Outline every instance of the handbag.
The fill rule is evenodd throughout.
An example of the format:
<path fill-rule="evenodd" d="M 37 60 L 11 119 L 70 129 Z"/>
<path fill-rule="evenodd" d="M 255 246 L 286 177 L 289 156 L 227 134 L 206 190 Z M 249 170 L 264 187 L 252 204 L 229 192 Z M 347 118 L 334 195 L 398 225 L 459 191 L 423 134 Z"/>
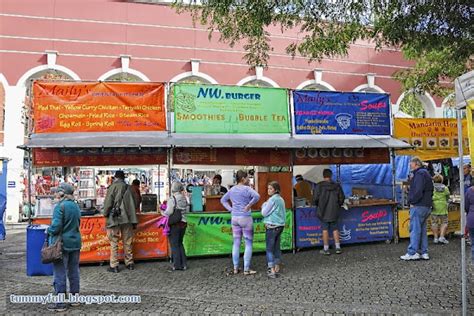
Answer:
<path fill-rule="evenodd" d="M 46 264 L 56 262 L 62 260 L 63 256 L 63 249 L 62 232 L 64 228 L 64 221 L 65 213 L 64 206 L 65 205 L 61 204 L 62 218 L 62 226 L 57 239 L 53 245 L 49 245 L 48 236 L 46 236 L 45 241 L 41 250 L 41 263 Z"/>
<path fill-rule="evenodd" d="M 173 213 L 169 216 L 168 220 L 168 224 L 169 226 L 177 224 L 182 221 L 182 209 L 180 209 L 176 207 L 177 203 L 176 199 L 173 195 L 174 204 Z"/>

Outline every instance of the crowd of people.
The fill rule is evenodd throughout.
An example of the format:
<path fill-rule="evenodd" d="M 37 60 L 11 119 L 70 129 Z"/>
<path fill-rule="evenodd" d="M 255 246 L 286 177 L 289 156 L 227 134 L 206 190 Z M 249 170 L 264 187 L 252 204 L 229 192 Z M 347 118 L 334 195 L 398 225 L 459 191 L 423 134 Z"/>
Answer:
<path fill-rule="evenodd" d="M 427 226 L 428 218 L 431 217 L 434 244 L 446 244 L 449 193 L 449 189 L 443 184 L 443 177 L 438 174 L 432 177 L 420 159 L 415 157 L 410 162 L 411 171 L 409 195 L 410 211 L 410 242 L 406 254 L 401 256 L 401 260 L 429 260 Z M 79 267 L 79 255 L 81 247 L 80 222 L 80 210 L 74 199 L 74 186 L 63 181 L 54 192 L 59 202 L 55 208 L 51 225 L 47 231 L 52 245 L 60 235 L 63 241 L 63 260 L 54 263 L 54 288 L 56 293 L 66 293 L 66 279 L 69 279 L 70 293 L 79 293 L 80 286 Z M 107 234 L 111 246 L 109 272 L 119 273 L 118 245 L 121 238 L 123 243 L 125 267 L 130 270 L 135 270 L 132 249 L 133 236 L 138 223 L 136 214 L 139 209 L 139 181 L 133 181 L 131 186 L 127 185 L 123 171 L 117 171 L 114 176 L 115 180 L 107 190 L 103 213 L 106 218 Z M 251 187 L 248 173 L 240 169 L 236 174 L 236 184 L 229 190 L 223 187 L 221 203 L 231 214 L 231 222 L 233 239 L 232 256 L 233 267 L 229 274 L 236 275 L 240 273 L 246 276 L 257 274 L 251 264 L 252 258 L 254 229 L 251 209 L 260 199 L 260 195 Z M 323 178 L 309 197 L 307 186 L 299 176 L 295 188 L 303 196 L 317 206 L 317 216 L 322 221 L 323 248 L 320 252 L 324 255 L 330 255 L 329 232 L 333 233 L 335 254 L 342 254 L 338 228 L 338 224 L 345 198 L 341 185 L 333 180 L 333 172 L 327 168 L 323 172 Z M 267 275 L 270 279 L 277 278 L 281 272 L 281 237 L 285 227 L 285 202 L 281 195 L 281 188 L 278 182 L 272 181 L 267 185 L 268 200 L 262 205 L 261 212 L 265 226 L 266 243 Z M 171 272 L 188 270 L 186 255 L 183 242 L 187 226 L 186 216 L 191 209 L 186 189 L 181 181 L 174 181 L 166 207 L 161 211 L 168 221 L 169 231 L 168 236 L 171 248 Z M 470 165 L 465 165 L 465 180 L 467 227 L 470 235 L 474 240 L 474 193 Z M 49 306 L 49 310 L 62 311 L 68 308 L 65 304 L 56 303 Z M 241 271 L 240 248 L 243 238 L 244 242 L 243 269 Z M 217 174 L 211 182 L 216 185 L 220 185 L 223 179 Z M 472 250 L 474 260 L 474 246 Z"/>

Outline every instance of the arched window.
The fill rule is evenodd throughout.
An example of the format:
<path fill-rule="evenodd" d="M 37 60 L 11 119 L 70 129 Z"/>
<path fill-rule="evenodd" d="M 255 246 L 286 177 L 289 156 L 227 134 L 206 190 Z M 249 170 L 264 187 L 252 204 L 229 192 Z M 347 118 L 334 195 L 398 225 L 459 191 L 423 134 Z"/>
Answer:
<path fill-rule="evenodd" d="M 30 76 L 26 81 L 26 92 L 24 104 L 22 122 L 24 125 L 25 136 L 29 136 L 33 131 L 33 118 L 32 96 L 33 98 L 32 92 L 33 80 L 49 80 L 53 81 L 60 80 L 73 80 L 73 78 L 64 72 L 58 70 L 52 69 L 46 69 L 35 73 Z"/>
<path fill-rule="evenodd" d="M 185 83 L 202 84 L 213 84 L 212 82 L 200 76 L 193 75 L 189 75 L 191 76 L 188 76 L 178 80 L 177 83 Z"/>
<path fill-rule="evenodd" d="M 104 81 L 108 81 L 127 82 L 143 82 L 144 80 L 138 76 L 127 72 L 122 72 L 115 74 L 105 79 Z"/>
<path fill-rule="evenodd" d="M 261 87 L 273 87 L 273 85 L 268 82 L 259 79 L 255 79 L 247 82 L 242 85 L 244 86 Z"/>
<path fill-rule="evenodd" d="M 320 84 L 313 83 L 305 86 L 301 88 L 301 90 L 305 90 L 320 91 L 333 91 L 330 88 L 324 85 Z"/>
<path fill-rule="evenodd" d="M 413 93 L 410 93 L 406 95 L 405 96 L 402 100 L 399 107 L 399 110 L 410 116 L 414 118 L 425 118 L 426 116 L 426 112 L 424 106 L 417 96 L 417 95 Z"/>

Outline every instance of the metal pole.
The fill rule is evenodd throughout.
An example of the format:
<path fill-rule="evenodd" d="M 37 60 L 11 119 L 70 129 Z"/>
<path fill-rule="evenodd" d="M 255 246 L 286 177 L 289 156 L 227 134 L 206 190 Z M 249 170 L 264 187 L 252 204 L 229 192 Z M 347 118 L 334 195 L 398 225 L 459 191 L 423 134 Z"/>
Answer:
<path fill-rule="evenodd" d="M 460 203 L 461 233 L 461 273 L 462 301 L 462 315 L 467 316 L 467 289 L 466 260 L 466 254 L 465 231 L 465 210 L 464 212 L 465 204 L 464 177 L 463 167 L 464 163 L 463 158 L 464 154 L 463 151 L 464 141 L 463 137 L 462 120 L 462 110 L 458 110 L 457 114 L 458 137 L 459 165 L 460 187 L 460 193 L 461 199 Z"/>
<path fill-rule="evenodd" d="M 396 157 L 395 155 L 395 151 L 392 147 L 392 149 L 390 149 L 391 155 L 392 178 L 392 191 L 393 201 L 397 203 L 396 188 L 396 168 L 395 161 Z M 398 228 L 399 224 L 398 219 L 398 208 L 396 204 L 392 209 L 394 215 L 393 220 L 394 238 L 394 242 L 397 243 L 399 242 Z"/>
<path fill-rule="evenodd" d="M 29 208 L 28 222 L 30 226 L 32 222 L 31 217 L 33 210 L 32 205 L 31 196 L 32 174 L 32 169 L 31 171 L 32 163 L 32 158 L 31 153 L 32 149 L 31 148 L 27 150 L 28 156 L 28 189 L 27 187 Z"/>

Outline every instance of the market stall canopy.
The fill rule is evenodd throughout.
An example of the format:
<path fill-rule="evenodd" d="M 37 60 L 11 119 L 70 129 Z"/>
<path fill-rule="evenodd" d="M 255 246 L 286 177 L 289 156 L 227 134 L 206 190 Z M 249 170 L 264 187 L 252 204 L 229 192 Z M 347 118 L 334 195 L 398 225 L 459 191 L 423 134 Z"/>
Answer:
<path fill-rule="evenodd" d="M 124 147 L 170 147 L 169 134 L 166 132 L 88 132 L 86 133 L 52 133 L 32 134 L 26 142 L 24 147 L 31 148 L 77 148 Z"/>
<path fill-rule="evenodd" d="M 193 148 L 200 147 L 231 148 L 285 148 L 287 149 L 296 148 L 387 148 L 406 149 L 412 146 L 404 142 L 388 136 L 345 135 L 319 135 L 297 136 L 292 137 L 288 135 L 248 134 L 229 135 L 209 134 L 173 134 L 169 139 L 173 147 L 189 147 Z"/>

